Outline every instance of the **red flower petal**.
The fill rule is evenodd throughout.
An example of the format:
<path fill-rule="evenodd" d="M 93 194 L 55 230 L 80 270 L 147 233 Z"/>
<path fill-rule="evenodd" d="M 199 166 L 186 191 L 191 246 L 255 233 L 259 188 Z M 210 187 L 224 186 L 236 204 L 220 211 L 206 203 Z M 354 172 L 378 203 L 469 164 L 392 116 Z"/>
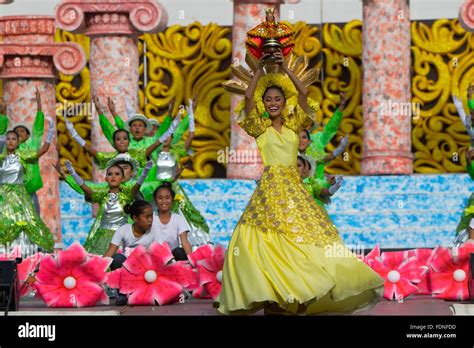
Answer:
<path fill-rule="evenodd" d="M 120 282 L 121 278 L 122 268 L 120 268 L 108 273 L 107 274 L 107 278 L 106 282 L 109 287 L 116 289 L 120 288 Z"/>
<path fill-rule="evenodd" d="M 385 279 L 387 278 L 387 274 L 393 269 L 389 269 L 382 261 L 381 257 L 377 257 L 372 260 L 370 267 L 377 273 L 382 277 Z"/>
<path fill-rule="evenodd" d="M 211 296 L 213 300 L 216 300 L 220 293 L 222 288 L 222 285 L 217 281 L 213 281 L 215 282 L 206 283 L 206 285 L 204 286 L 207 291 Z"/>
<path fill-rule="evenodd" d="M 160 276 L 152 285 L 155 290 L 155 298 L 160 305 L 163 305 L 174 302 L 182 293 L 183 289 L 181 285 L 173 281 L 166 279 Z"/>
<path fill-rule="evenodd" d="M 383 262 L 388 268 L 392 270 L 396 269 L 408 258 L 408 254 L 407 251 L 397 251 L 395 252 L 386 252 L 382 253 L 381 257 Z"/>
<path fill-rule="evenodd" d="M 161 278 L 164 277 L 171 281 L 176 282 L 184 287 L 189 289 L 190 286 L 194 285 L 198 282 L 197 278 L 197 274 L 195 273 L 191 267 L 182 261 L 168 265 L 164 267 L 160 267 L 158 271 L 160 273 L 157 275 Z"/>
<path fill-rule="evenodd" d="M 205 259 L 203 264 L 208 270 L 213 272 L 216 273 L 221 270 L 223 269 L 224 262 L 225 256 L 225 248 L 219 245 L 218 245 L 214 248 L 214 252 L 212 256 L 212 257 Z"/>
<path fill-rule="evenodd" d="M 363 261 L 368 265 L 371 266 L 374 260 L 378 257 L 380 257 L 380 248 L 378 244 L 377 246 L 368 253 L 365 257 Z"/>
<path fill-rule="evenodd" d="M 155 264 L 160 265 L 166 265 L 172 258 L 173 260 L 173 255 L 169 246 L 168 243 L 159 244 L 159 243 L 154 242 L 149 246 L 148 251 L 149 255 L 150 253 L 151 258 Z"/>
<path fill-rule="evenodd" d="M 203 260 L 212 256 L 213 252 L 213 248 L 211 245 L 207 244 L 200 247 L 190 254 L 188 255 L 188 259 L 191 263 L 193 267 L 196 267 L 199 260 Z"/>
<path fill-rule="evenodd" d="M 62 286 L 63 279 L 65 278 L 64 272 L 59 268 L 56 260 L 53 255 L 47 255 L 42 259 L 38 273 L 36 274 L 36 278 L 37 282 L 48 284 L 57 284 Z"/>
<path fill-rule="evenodd" d="M 147 270 L 154 269 L 154 265 L 150 256 L 142 245 L 138 245 L 134 250 L 130 256 L 124 263 L 122 267 L 127 269 L 130 272 L 136 275 L 143 275 Z"/>
<path fill-rule="evenodd" d="M 216 273 L 210 271 L 202 265 L 198 265 L 198 273 L 199 285 L 202 286 L 203 286 L 208 283 L 215 282 L 216 280 Z"/>
<path fill-rule="evenodd" d="M 77 265 L 82 263 L 86 261 L 87 255 L 86 251 L 79 242 L 75 242 L 64 251 L 59 252 L 57 258 L 58 256 L 58 264 L 61 269 L 64 273 L 68 275 L 72 274 L 72 269 Z"/>
<path fill-rule="evenodd" d="M 401 278 L 398 282 L 393 285 L 395 285 L 394 290 L 395 299 L 405 298 L 409 296 L 418 292 L 418 287 L 412 283 L 406 278 Z"/>
<path fill-rule="evenodd" d="M 85 280 L 81 281 L 77 281 L 77 285 L 74 289 L 70 290 L 72 295 L 75 297 L 76 307 L 88 307 L 95 306 L 100 299 L 103 292 L 103 288 L 96 283 Z"/>

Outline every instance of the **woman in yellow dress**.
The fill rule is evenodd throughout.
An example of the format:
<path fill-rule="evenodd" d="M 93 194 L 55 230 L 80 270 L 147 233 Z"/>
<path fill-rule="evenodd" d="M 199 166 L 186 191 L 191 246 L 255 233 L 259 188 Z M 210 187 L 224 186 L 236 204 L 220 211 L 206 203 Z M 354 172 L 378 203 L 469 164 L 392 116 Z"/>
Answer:
<path fill-rule="evenodd" d="M 264 57 L 249 84 L 245 96 L 245 106 L 237 123 L 250 135 L 255 138 L 265 167 L 260 181 L 235 229 L 228 247 L 222 278 L 222 290 L 215 304 L 219 312 L 226 314 L 251 314 L 263 308 L 266 314 L 282 313 L 287 314 L 344 313 L 368 309 L 382 296 L 384 280 L 346 248 L 325 210 L 318 206 L 306 190 L 297 170 L 299 131 L 312 125 L 314 114 L 320 105 L 308 98 L 308 90 L 293 72 L 287 67 L 282 54 L 277 52 L 276 56 L 284 74 L 265 74 L 262 66 Z"/>

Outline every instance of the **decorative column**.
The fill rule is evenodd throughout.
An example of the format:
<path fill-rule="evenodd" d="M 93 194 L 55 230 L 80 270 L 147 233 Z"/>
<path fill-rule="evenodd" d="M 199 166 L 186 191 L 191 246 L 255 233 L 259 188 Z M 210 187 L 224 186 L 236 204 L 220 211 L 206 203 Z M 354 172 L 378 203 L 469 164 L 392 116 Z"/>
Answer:
<path fill-rule="evenodd" d="M 474 32 L 474 0 L 465 0 L 465 1 L 460 10 L 459 17 L 460 24 L 461 24 L 466 31 Z"/>
<path fill-rule="evenodd" d="M 139 65 L 138 44 L 137 40 L 138 36 L 144 33 L 153 33 L 163 30 L 167 23 L 167 13 L 155 0 L 62 0 L 56 8 L 55 13 L 56 23 L 60 29 L 74 33 L 83 33 L 90 36 L 90 58 L 89 62 L 91 75 L 91 96 L 98 96 L 103 108 L 107 105 L 107 97 L 113 98 L 116 104 L 117 112 L 121 115 L 126 116 L 126 100 L 129 100 L 134 109 L 138 109 Z M 112 146 L 106 141 L 95 114 L 92 121 L 92 145 L 99 151 L 113 151 Z M 97 167 L 93 166 L 93 178 L 95 182 L 102 177 Z"/>
<path fill-rule="evenodd" d="M 409 13 L 409 8 L 407 0 L 363 0 L 363 65 L 364 69 L 363 84 L 363 106 L 364 118 L 363 151 L 361 170 L 361 175 L 388 174 L 411 174 L 413 170 L 413 156 L 411 150 L 411 122 L 412 114 L 410 72 L 410 49 L 411 43 Z"/>
<path fill-rule="evenodd" d="M 58 69 L 62 74 L 72 75 L 76 74 L 82 70 L 86 63 L 85 55 L 81 47 L 74 43 L 54 43 L 55 31 L 54 18 L 47 16 L 14 16 L 10 17 L 0 17 L 0 34 L 3 38 L 3 42 L 0 46 L 0 77 L 3 81 L 3 97 L 6 103 L 10 129 L 19 124 L 26 125 L 31 131 L 37 111 L 35 92 L 36 87 L 41 95 L 42 106 L 45 117 L 50 116 L 56 122 L 56 101 L 55 80 Z M 61 243 L 61 231 L 59 181 L 58 175 L 50 164 L 59 160 L 55 137 L 50 149 L 39 161 L 41 173 L 43 180 L 43 188 L 38 191 L 38 195 L 42 218 L 54 235 L 57 243 Z M 45 135 L 48 129 L 47 122 L 45 122 Z"/>
<path fill-rule="evenodd" d="M 227 177 L 238 179 L 257 179 L 261 176 L 263 169 L 261 158 L 260 158 L 255 140 L 249 136 L 237 125 L 236 121 L 238 116 L 233 111 L 243 97 L 231 95 L 231 139 L 230 150 L 236 154 L 237 161 L 232 163 L 228 163 L 227 170 Z M 233 53 L 232 54 L 232 63 L 244 64 L 246 52 L 245 44 L 246 34 L 249 30 L 265 20 L 265 9 L 275 7 L 276 18 L 279 19 L 280 9 L 280 5 L 284 0 L 263 0 L 259 1 L 243 0 L 234 0 L 234 14 L 232 36 Z M 255 153 L 256 156 L 250 155 Z"/>

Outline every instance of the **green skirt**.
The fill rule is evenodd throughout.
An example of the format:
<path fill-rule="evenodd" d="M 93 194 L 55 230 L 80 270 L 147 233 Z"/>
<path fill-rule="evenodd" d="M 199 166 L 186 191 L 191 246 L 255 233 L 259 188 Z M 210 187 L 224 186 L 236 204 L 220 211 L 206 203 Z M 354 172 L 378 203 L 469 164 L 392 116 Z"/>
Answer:
<path fill-rule="evenodd" d="M 54 239 L 53 235 L 44 223 L 34 208 L 32 200 L 23 185 L 13 184 L 0 184 L 0 243 L 4 245 L 10 245 L 19 237 L 22 232 L 26 235 L 30 242 L 44 249 L 44 251 L 52 252 L 54 245 Z"/>

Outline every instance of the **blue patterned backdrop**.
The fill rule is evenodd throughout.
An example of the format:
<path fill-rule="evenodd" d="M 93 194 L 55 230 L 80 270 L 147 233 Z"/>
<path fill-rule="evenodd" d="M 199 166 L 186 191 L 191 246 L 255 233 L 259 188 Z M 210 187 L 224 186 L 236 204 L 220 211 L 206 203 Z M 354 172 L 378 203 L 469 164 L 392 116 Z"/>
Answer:
<path fill-rule="evenodd" d="M 443 175 L 378 176 L 347 176 L 341 189 L 333 198 L 333 203 L 326 207 L 329 213 L 345 242 L 352 247 L 369 249 L 378 244 L 383 248 L 434 247 L 438 245 L 451 245 L 457 224 L 469 196 L 474 189 L 474 184 L 467 174 L 447 174 Z M 230 236 L 256 185 L 254 180 L 237 180 L 214 179 L 210 180 L 180 180 L 183 187 L 194 204 L 207 220 L 210 227 L 212 241 L 227 246 Z M 61 211 L 63 223 L 63 241 L 67 246 L 77 239 L 83 242 L 93 221 L 91 214 L 91 206 L 85 202 L 81 196 L 71 190 L 65 183 L 61 183 Z"/>

